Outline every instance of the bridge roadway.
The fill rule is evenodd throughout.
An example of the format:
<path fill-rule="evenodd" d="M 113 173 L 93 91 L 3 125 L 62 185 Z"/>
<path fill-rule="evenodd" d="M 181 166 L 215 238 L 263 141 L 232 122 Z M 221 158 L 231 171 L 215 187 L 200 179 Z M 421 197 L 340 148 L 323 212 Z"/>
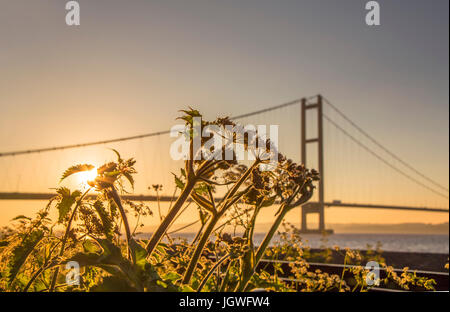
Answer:
<path fill-rule="evenodd" d="M 449 213 L 449 209 L 443 208 L 412 207 L 408 206 L 384 205 L 367 204 L 355 203 L 343 203 L 339 201 L 334 201 L 332 202 L 325 202 L 324 205 L 326 207 L 343 208 L 352 208 L 375 209 L 405 210 L 414 211 L 438 212 L 445 213 Z M 57 194 L 51 193 L 12 193 L 0 192 L 0 200 L 49 200 Z M 137 201 L 157 201 L 157 197 L 152 195 L 134 195 L 126 194 L 121 197 L 126 200 Z M 160 196 L 159 200 L 165 202 L 169 202 L 173 199 L 171 196 Z M 93 193 L 91 196 L 92 197 L 96 196 Z M 311 201 L 309 204 L 313 204 Z"/>

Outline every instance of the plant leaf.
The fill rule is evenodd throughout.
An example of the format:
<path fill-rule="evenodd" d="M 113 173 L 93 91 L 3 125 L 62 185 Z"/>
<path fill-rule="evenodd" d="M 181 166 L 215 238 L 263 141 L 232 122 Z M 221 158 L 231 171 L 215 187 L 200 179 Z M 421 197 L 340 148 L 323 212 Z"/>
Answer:
<path fill-rule="evenodd" d="M 105 208 L 102 201 L 98 200 L 92 205 L 98 214 L 101 220 L 103 227 L 103 234 L 105 234 L 106 238 L 111 239 L 113 239 L 112 238 L 114 234 L 114 224 L 113 220 Z"/>
<path fill-rule="evenodd" d="M 136 260 L 136 264 L 140 269 L 145 270 L 145 267 L 147 263 L 146 256 L 147 258 L 147 252 L 145 248 L 133 239 L 131 239 L 130 242 L 130 248 L 132 253 L 133 253 Z"/>
<path fill-rule="evenodd" d="M 89 171 L 95 168 L 93 165 L 87 164 L 80 164 L 69 167 L 65 172 L 64 172 L 60 181 L 60 182 L 64 180 L 66 178 L 76 173 L 85 171 Z"/>
<path fill-rule="evenodd" d="M 134 179 L 130 173 L 128 172 L 124 172 L 123 175 L 129 182 L 133 189 L 134 191 Z"/>
<path fill-rule="evenodd" d="M 172 174 L 174 175 L 175 181 L 176 186 L 181 189 L 184 189 L 184 184 L 181 179 L 177 177 L 178 176 L 173 173 Z"/>
<path fill-rule="evenodd" d="M 27 217 L 23 215 L 19 215 L 15 217 L 10 221 L 22 220 L 21 219 L 31 220 L 31 218 L 29 217 Z"/>
<path fill-rule="evenodd" d="M 121 163 L 123 161 L 121 157 L 119 152 L 115 149 L 110 149 L 116 154 L 118 162 Z"/>
<path fill-rule="evenodd" d="M 124 279 L 114 276 L 106 276 L 101 283 L 91 288 L 92 291 L 97 292 L 135 292 L 138 290 L 137 289 L 133 287 L 128 283 L 126 279 Z"/>
<path fill-rule="evenodd" d="M 85 252 L 90 253 L 97 253 L 101 251 L 99 247 L 91 240 L 87 239 L 89 240 L 85 240 L 82 245 Z"/>
<path fill-rule="evenodd" d="M 116 169 L 117 168 L 117 164 L 114 162 L 111 162 L 107 163 L 98 168 L 97 171 L 98 174 L 103 174 L 103 173 L 112 171 Z"/>
<path fill-rule="evenodd" d="M 261 206 L 261 208 L 266 207 L 272 206 L 275 202 L 277 196 L 274 196 L 270 197 L 268 199 L 264 200 Z"/>
<path fill-rule="evenodd" d="M 60 199 L 56 206 L 59 212 L 59 218 L 58 222 L 63 222 L 70 211 L 71 207 L 75 203 L 77 198 L 81 196 L 81 192 L 77 190 L 72 193 L 71 193 L 70 189 L 66 188 L 67 187 L 64 187 L 57 189 L 57 193 L 60 195 Z"/>
<path fill-rule="evenodd" d="M 162 279 L 172 281 L 170 282 L 174 282 L 182 278 L 183 277 L 179 274 L 175 272 L 169 272 L 162 276 L 161 277 Z"/>
<path fill-rule="evenodd" d="M 13 282 L 20 269 L 23 265 L 27 259 L 30 254 L 43 237 L 45 233 L 41 230 L 35 230 L 25 237 L 21 243 L 13 248 L 12 253 L 11 259 L 7 266 L 8 266 L 8 278 L 9 284 Z"/>

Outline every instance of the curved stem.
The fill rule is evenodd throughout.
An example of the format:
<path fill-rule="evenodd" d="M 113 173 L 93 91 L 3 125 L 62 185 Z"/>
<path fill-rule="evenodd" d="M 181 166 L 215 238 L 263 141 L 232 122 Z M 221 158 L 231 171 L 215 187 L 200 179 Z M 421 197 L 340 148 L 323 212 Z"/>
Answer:
<path fill-rule="evenodd" d="M 245 192 L 242 193 L 238 196 L 233 197 L 239 189 L 241 185 L 245 182 L 252 172 L 255 167 L 260 163 L 260 160 L 256 160 L 251 167 L 249 167 L 246 171 L 240 178 L 237 182 L 226 195 L 219 205 L 219 211 L 214 214 L 210 222 L 202 235 L 200 240 L 196 247 L 184 276 L 183 281 L 184 284 L 188 284 L 194 272 L 200 257 L 205 246 L 208 241 L 209 237 L 220 219 L 227 209 L 236 202 L 243 196 Z"/>
<path fill-rule="evenodd" d="M 110 192 L 109 192 L 117 206 L 121 215 L 122 221 L 123 222 L 126 235 L 127 248 L 128 256 L 129 258 L 131 254 L 131 258 L 135 264 L 135 255 L 131 252 L 130 251 L 130 242 L 132 238 L 131 233 L 130 227 L 128 222 L 124 207 L 123 206 L 119 195 L 116 190 L 114 186 L 111 186 Z"/>
<path fill-rule="evenodd" d="M 137 218 L 135 226 L 133 230 L 132 235 L 136 235 L 135 234 L 139 226 L 140 222 L 139 223 L 141 216 L 140 212 L 137 216 Z"/>
<path fill-rule="evenodd" d="M 343 270 L 342 271 L 341 278 L 339 286 L 339 292 L 341 291 L 342 287 L 342 282 L 343 284 L 346 269 L 347 259 L 347 252 L 344 258 Z"/>
<path fill-rule="evenodd" d="M 72 223 L 75 216 L 76 212 L 82 201 L 87 194 L 92 188 L 90 188 L 82 194 L 82 195 L 77 202 L 75 207 L 71 215 L 66 228 L 61 245 L 61 247 L 60 251 L 58 255 L 59 257 L 63 256 L 65 250 L 65 246 L 70 232 Z M 53 293 L 56 284 L 57 276 L 59 273 L 59 267 L 56 267 L 56 268 L 52 277 L 51 283 L 49 291 Z"/>
<path fill-rule="evenodd" d="M 194 221 L 190 223 L 175 230 L 169 232 L 166 234 L 173 234 L 185 229 L 193 225 L 194 225 L 200 221 L 201 220 L 198 220 Z"/>
<path fill-rule="evenodd" d="M 221 214 L 217 214 L 212 217 L 209 223 L 202 235 L 200 240 L 197 245 L 192 256 L 187 269 L 184 276 L 183 280 L 183 284 L 188 284 L 194 272 L 197 265 L 199 259 L 208 240 L 210 236 L 221 216 Z"/>
<path fill-rule="evenodd" d="M 226 193 L 225 198 L 221 201 L 220 205 L 222 205 L 222 203 L 228 204 L 228 200 L 233 196 L 234 196 L 241 186 L 247 179 L 255 168 L 259 165 L 261 161 L 260 160 L 256 160 L 252 165 L 252 166 L 248 168 L 245 172 L 230 190 L 230 191 Z"/>
<path fill-rule="evenodd" d="M 284 205 L 280 208 L 280 212 L 275 221 L 272 225 L 269 231 L 260 245 L 256 253 L 253 270 L 251 270 L 252 273 L 247 276 L 244 276 L 242 280 L 235 290 L 240 292 L 244 290 L 254 273 L 258 264 L 263 256 L 269 244 L 273 237 L 283 220 L 289 209 L 285 209 Z"/>
<path fill-rule="evenodd" d="M 203 232 L 204 226 L 205 228 L 206 223 L 209 219 L 210 218 L 208 214 L 205 224 L 203 222 L 199 230 L 194 238 L 191 243 L 190 246 L 188 246 L 185 252 L 185 255 L 187 255 L 194 247 L 196 243 L 200 238 Z"/>
<path fill-rule="evenodd" d="M 153 234 L 151 238 L 147 244 L 146 249 L 148 253 L 148 257 L 150 257 L 152 253 L 158 244 L 172 222 L 174 218 L 175 218 L 185 202 L 188 198 L 196 183 L 196 179 L 189 179 L 185 186 L 182 192 L 176 201 L 171 209 L 165 217 L 158 228 Z"/>
<path fill-rule="evenodd" d="M 161 222 L 163 218 L 161 211 L 160 202 L 160 198 L 158 189 L 156 189 L 157 199 L 158 212 L 159 216 Z"/>
<path fill-rule="evenodd" d="M 256 254 L 255 259 L 255 266 L 257 265 L 260 260 L 261 260 L 268 246 L 274 235 L 278 229 L 288 211 L 286 210 L 284 211 L 282 210 L 276 219 L 269 231 L 266 235 L 263 241 L 259 247 Z"/>
<path fill-rule="evenodd" d="M 236 260 L 231 260 L 228 264 L 226 270 L 225 276 L 222 282 L 220 287 L 219 292 L 225 292 L 229 278 L 230 274 L 230 271 L 232 267 Z"/>
<path fill-rule="evenodd" d="M 24 289 L 23 288 L 23 292 L 27 292 L 29 288 L 37 277 L 48 267 L 44 267 L 44 266 L 40 268 L 39 269 L 36 273 L 35 271 L 35 273 L 28 282 Z"/>
<path fill-rule="evenodd" d="M 53 263 L 48 264 L 47 259 L 44 263 L 44 265 L 37 271 L 35 273 L 28 282 L 24 289 L 23 288 L 23 292 L 27 292 L 29 288 L 37 277 L 41 274 L 46 270 L 56 265 L 52 264 Z M 49 255 L 49 257 L 50 259 L 53 252 L 59 244 L 59 242 L 50 250 Z"/>
<path fill-rule="evenodd" d="M 209 279 L 212 274 L 220 264 L 226 260 L 231 255 L 227 254 L 218 261 L 208 273 L 202 281 L 197 290 L 197 292 L 201 292 L 202 289 L 206 283 Z"/>

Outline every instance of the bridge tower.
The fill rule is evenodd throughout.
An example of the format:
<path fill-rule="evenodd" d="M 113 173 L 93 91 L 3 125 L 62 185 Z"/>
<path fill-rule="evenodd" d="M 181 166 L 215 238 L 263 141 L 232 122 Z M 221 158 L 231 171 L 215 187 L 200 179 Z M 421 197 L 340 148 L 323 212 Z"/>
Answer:
<path fill-rule="evenodd" d="M 309 104 L 306 99 L 302 99 L 301 106 L 301 162 L 307 166 L 307 147 L 315 143 L 317 145 L 318 157 L 318 169 L 320 176 L 320 180 L 317 185 L 318 201 L 314 203 L 307 203 L 301 207 L 301 233 L 313 233 L 320 234 L 325 232 L 332 233 L 332 230 L 325 230 L 324 201 L 324 159 L 323 136 L 323 106 L 322 95 L 317 95 L 317 102 L 313 104 Z M 317 110 L 317 137 L 313 138 L 307 138 L 307 121 L 306 114 L 308 110 Z M 313 213 L 319 215 L 319 224 L 318 229 L 307 229 L 307 215 Z"/>

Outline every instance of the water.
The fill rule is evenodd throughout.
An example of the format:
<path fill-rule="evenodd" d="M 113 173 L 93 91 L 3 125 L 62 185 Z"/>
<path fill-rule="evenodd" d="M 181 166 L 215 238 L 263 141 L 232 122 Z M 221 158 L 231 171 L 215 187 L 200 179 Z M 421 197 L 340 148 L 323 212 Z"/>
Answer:
<path fill-rule="evenodd" d="M 409 234 L 335 234 L 326 236 L 326 243 L 321 235 L 302 235 L 302 236 L 305 245 L 314 248 L 321 248 L 324 244 L 328 247 L 339 246 L 340 248 L 363 249 L 367 249 L 367 244 L 370 244 L 374 249 L 378 241 L 381 243 L 381 249 L 385 251 L 413 252 L 426 253 L 449 253 L 449 235 L 431 235 Z M 264 238 L 265 233 L 255 233 L 255 244 L 259 244 Z M 178 236 L 184 238 L 189 241 L 193 239 L 194 234 L 188 233 L 183 233 Z M 279 240 L 276 235 L 272 241 Z"/>
<path fill-rule="evenodd" d="M 367 244 L 370 244 L 374 249 L 378 241 L 381 243 L 381 249 L 385 251 L 413 252 L 432 253 L 449 253 L 449 235 L 431 235 L 409 234 L 334 234 L 327 237 L 326 245 L 329 247 L 336 246 L 343 248 L 347 247 L 351 249 L 367 249 Z M 317 235 L 302 235 L 303 238 L 307 245 L 313 248 L 319 248 L 324 244 L 321 240 L 321 236 Z"/>

